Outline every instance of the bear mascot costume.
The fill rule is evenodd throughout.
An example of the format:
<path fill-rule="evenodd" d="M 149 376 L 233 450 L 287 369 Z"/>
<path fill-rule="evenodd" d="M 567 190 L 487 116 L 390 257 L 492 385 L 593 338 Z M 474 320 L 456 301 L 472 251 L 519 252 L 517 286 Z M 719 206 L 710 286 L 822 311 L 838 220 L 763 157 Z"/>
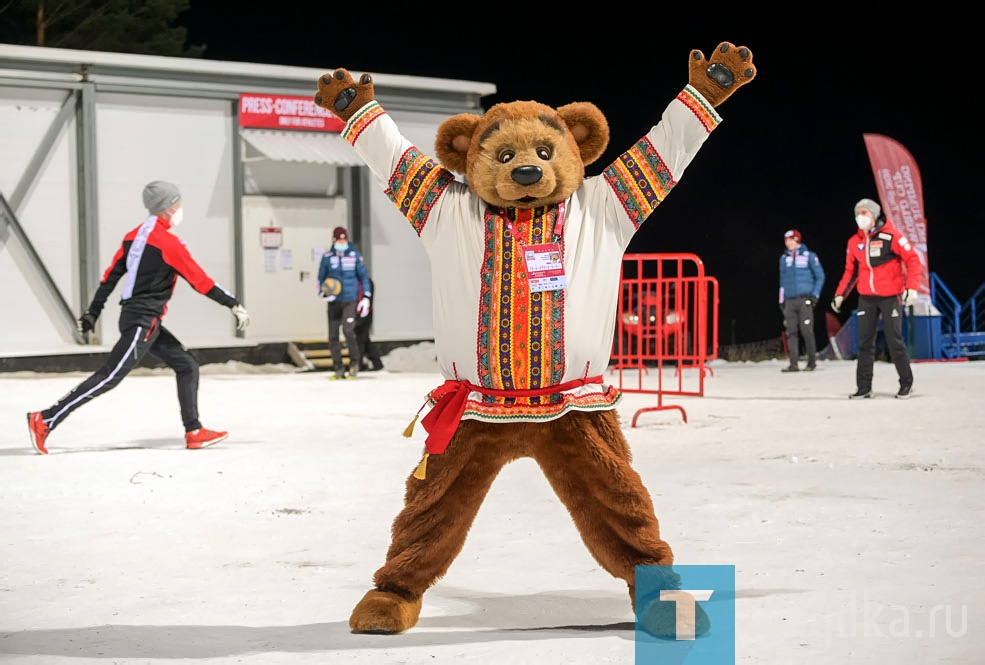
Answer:
<path fill-rule="evenodd" d="M 554 108 L 532 101 L 499 102 L 482 115 L 467 113 L 448 118 L 438 127 L 434 159 L 405 138 L 375 97 L 372 75 L 363 73 L 357 80 L 344 68 L 320 76 L 314 102 L 346 121 L 342 136 L 353 146 L 422 242 L 431 264 L 436 351 L 445 382 L 428 393 L 422 425 L 428 433 L 422 461 L 406 481 L 404 506 L 393 522 L 391 545 L 370 589 L 352 611 L 349 623 L 353 633 L 402 633 L 417 624 L 425 591 L 444 575 L 464 545 L 468 531 L 495 478 L 507 462 L 532 457 L 567 510 L 592 557 L 610 574 L 625 581 L 636 613 L 635 565 L 671 566 L 672 548 L 662 539 L 651 498 L 632 462 L 616 409 L 622 393 L 604 382 L 615 326 L 623 254 L 635 232 L 673 188 L 701 146 L 722 120 L 715 108 L 756 76 L 751 50 L 722 41 L 708 59 L 700 50 L 690 51 L 688 85 L 669 103 L 657 124 L 597 176 L 585 177 L 585 166 L 600 158 L 609 143 L 609 128 L 602 111 L 592 103 L 578 102 Z M 708 628 L 698 617 L 697 634 Z"/>

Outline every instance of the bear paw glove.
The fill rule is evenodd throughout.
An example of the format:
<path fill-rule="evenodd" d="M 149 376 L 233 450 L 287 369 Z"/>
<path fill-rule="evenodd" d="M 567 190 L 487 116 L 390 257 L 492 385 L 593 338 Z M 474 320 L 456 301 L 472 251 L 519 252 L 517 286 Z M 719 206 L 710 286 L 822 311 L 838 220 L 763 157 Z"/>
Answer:
<path fill-rule="evenodd" d="M 691 59 L 689 65 L 689 84 L 701 94 L 713 107 L 717 107 L 729 97 L 740 87 L 752 81 L 757 73 L 751 50 L 745 46 L 737 47 L 729 42 L 721 42 L 707 61 L 702 51 L 696 49 L 691 51 Z"/>
<path fill-rule="evenodd" d="M 904 306 L 909 307 L 913 306 L 917 303 L 918 293 L 916 289 L 905 289 L 902 295 L 902 301 Z"/>
<path fill-rule="evenodd" d="M 370 307 L 370 301 L 368 297 L 364 296 L 357 305 L 356 310 L 360 317 L 365 317 L 368 315 Z"/>
<path fill-rule="evenodd" d="M 245 308 L 241 304 L 237 304 L 230 309 L 236 318 L 237 322 L 237 330 L 242 331 L 250 324 L 250 317 Z"/>
<path fill-rule="evenodd" d="M 335 115 L 347 122 L 353 115 L 367 104 L 375 99 L 375 94 L 372 76 L 367 73 L 362 74 L 357 82 L 347 70 L 340 68 L 331 73 L 325 74 L 318 79 L 317 91 L 313 99 L 317 105 L 330 111 Z"/>
<path fill-rule="evenodd" d="M 843 296 L 836 295 L 831 303 L 831 307 L 836 313 L 840 313 L 842 304 L 844 299 Z"/>

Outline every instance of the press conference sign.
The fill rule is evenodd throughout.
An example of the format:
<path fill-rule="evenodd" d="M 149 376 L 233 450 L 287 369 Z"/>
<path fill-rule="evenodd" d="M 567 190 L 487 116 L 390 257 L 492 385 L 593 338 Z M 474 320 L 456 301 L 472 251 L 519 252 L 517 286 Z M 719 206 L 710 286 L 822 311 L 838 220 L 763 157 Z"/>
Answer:
<path fill-rule="evenodd" d="M 249 128 L 284 129 L 329 132 L 339 133 L 344 127 L 346 123 L 329 111 L 315 104 L 312 97 L 247 93 L 241 93 L 239 100 L 239 127 Z"/>

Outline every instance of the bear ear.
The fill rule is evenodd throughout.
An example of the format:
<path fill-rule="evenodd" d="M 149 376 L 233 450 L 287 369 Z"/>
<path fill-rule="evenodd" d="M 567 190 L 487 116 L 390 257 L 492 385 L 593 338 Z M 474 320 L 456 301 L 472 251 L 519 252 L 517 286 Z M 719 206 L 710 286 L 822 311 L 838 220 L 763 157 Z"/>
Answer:
<path fill-rule="evenodd" d="M 481 120 L 481 116 L 469 113 L 464 113 L 448 118 L 439 125 L 436 137 L 435 146 L 436 154 L 443 167 L 460 174 L 466 174 L 468 154 L 473 135 Z"/>
<path fill-rule="evenodd" d="M 559 107 L 557 111 L 571 133 L 579 149 L 583 165 L 587 165 L 598 159 L 604 152 L 608 145 L 610 135 L 607 121 L 601 110 L 593 104 L 588 102 L 576 102 Z"/>

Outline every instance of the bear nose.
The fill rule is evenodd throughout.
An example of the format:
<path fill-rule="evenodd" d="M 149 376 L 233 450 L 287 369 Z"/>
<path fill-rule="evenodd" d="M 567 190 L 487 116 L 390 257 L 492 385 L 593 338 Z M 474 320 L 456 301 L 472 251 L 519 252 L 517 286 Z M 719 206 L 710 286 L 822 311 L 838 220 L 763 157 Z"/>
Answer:
<path fill-rule="evenodd" d="M 543 177 L 543 172 L 540 167 L 532 165 L 527 165 L 514 168 L 511 173 L 512 179 L 516 182 L 522 185 L 530 185 L 539 181 Z"/>

